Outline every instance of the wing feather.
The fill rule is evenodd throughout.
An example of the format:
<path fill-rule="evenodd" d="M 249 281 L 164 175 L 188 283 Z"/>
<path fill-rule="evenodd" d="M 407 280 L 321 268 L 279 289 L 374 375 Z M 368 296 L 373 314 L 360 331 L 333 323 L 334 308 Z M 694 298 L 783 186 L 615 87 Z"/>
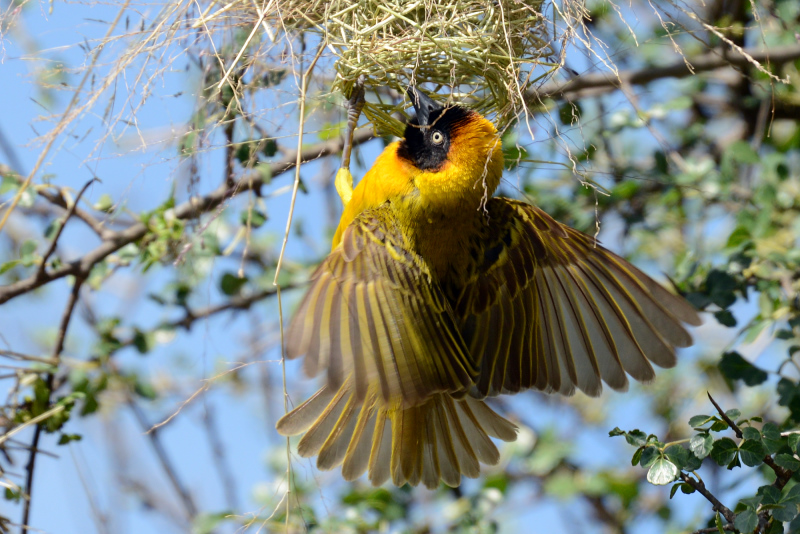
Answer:
<path fill-rule="evenodd" d="M 453 305 L 461 321 L 460 329 L 481 371 L 472 392 L 477 397 L 515 391 L 529 387 L 569 395 L 577 388 L 593 396 L 600 394 L 603 381 L 614 389 L 623 390 L 628 386 L 627 375 L 644 382 L 654 379 L 653 364 L 668 368 L 675 364 L 675 348 L 691 345 L 691 338 L 683 324 L 699 325 L 700 321 L 696 312 L 684 299 L 669 292 L 622 258 L 598 245 L 593 238 L 559 223 L 534 206 L 504 198 L 493 198 L 487 204 L 488 224 L 484 225 L 480 238 L 473 241 L 472 257 L 481 259 L 467 276 Z"/>
<path fill-rule="evenodd" d="M 291 359 L 305 355 L 304 370 L 310 376 L 326 371 L 330 389 L 337 389 L 346 376 L 352 376 L 357 398 L 363 399 L 370 386 L 379 384 L 381 397 L 387 402 L 400 400 L 405 406 L 413 406 L 440 392 L 456 393 L 465 391 L 473 385 L 478 372 L 459 330 L 460 322 L 456 320 L 444 293 L 425 263 L 413 250 L 388 205 L 365 211 L 344 231 L 342 240 L 312 276 L 312 285 L 292 321 L 287 339 L 287 354 Z"/>

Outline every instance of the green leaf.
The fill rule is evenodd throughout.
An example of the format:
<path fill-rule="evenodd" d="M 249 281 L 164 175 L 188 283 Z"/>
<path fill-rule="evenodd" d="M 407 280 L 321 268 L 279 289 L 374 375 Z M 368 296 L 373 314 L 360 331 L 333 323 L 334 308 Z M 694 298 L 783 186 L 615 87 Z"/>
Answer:
<path fill-rule="evenodd" d="M 762 437 L 762 442 L 766 449 L 767 454 L 773 454 L 787 444 L 786 438 L 783 438 L 779 429 L 774 423 L 769 422 L 764 424 L 761 431 Z"/>
<path fill-rule="evenodd" d="M 723 466 L 729 464 L 734 458 L 739 449 L 736 444 L 731 438 L 724 437 L 714 442 L 710 455 L 711 457 L 718 465 Z"/>
<path fill-rule="evenodd" d="M 752 235 L 750 231 L 747 227 L 743 226 L 737 226 L 734 230 L 730 235 L 726 244 L 726 248 L 730 248 L 734 249 L 738 247 L 742 244 L 748 242 L 752 240 Z"/>
<path fill-rule="evenodd" d="M 649 446 L 644 448 L 641 455 L 640 464 L 643 468 L 647 468 L 653 465 L 656 460 L 660 457 L 660 453 L 658 449 L 652 446 Z"/>
<path fill-rule="evenodd" d="M 772 521 L 766 529 L 765 534 L 783 534 L 784 530 L 783 523 L 780 521 Z M 795 532 L 794 530 L 789 532 Z"/>
<path fill-rule="evenodd" d="M 140 354 L 147 354 L 151 350 L 155 343 L 154 334 L 147 332 L 143 332 L 137 328 L 138 329 L 134 329 L 134 334 L 131 342 Z"/>
<path fill-rule="evenodd" d="M 795 382 L 787 378 L 781 378 L 777 385 L 777 392 L 779 396 L 779 404 L 782 406 L 789 406 L 792 401 L 797 397 L 798 390 L 797 385 Z"/>
<path fill-rule="evenodd" d="M 0 184 L 0 196 L 11 191 L 16 192 L 19 188 L 19 183 L 16 179 L 9 175 L 3 175 Z"/>
<path fill-rule="evenodd" d="M 719 533 L 720 534 L 726 534 L 722 520 L 720 512 L 716 512 L 715 517 L 715 525 Z"/>
<path fill-rule="evenodd" d="M 725 430 L 729 428 L 727 423 L 723 420 L 718 420 L 714 422 L 714 423 L 710 428 L 711 431 L 715 432 L 719 432 Z"/>
<path fill-rule="evenodd" d="M 21 260 L 13 260 L 6 262 L 7 263 L 0 264 L 0 275 L 1 275 L 18 265 L 21 264 Z"/>
<path fill-rule="evenodd" d="M 800 434 L 796 433 L 793 433 L 788 436 L 788 444 L 792 451 L 796 454 L 800 454 Z"/>
<path fill-rule="evenodd" d="M 739 447 L 740 458 L 745 465 L 752 467 L 754 467 L 762 464 L 766 453 L 764 445 L 760 441 L 750 440 L 744 440 Z"/>
<path fill-rule="evenodd" d="M 709 274 L 706 280 L 709 297 L 713 303 L 724 309 L 735 303 L 736 297 L 734 293 L 737 287 L 737 282 L 730 274 L 717 270 L 712 270 Z"/>
<path fill-rule="evenodd" d="M 742 429 L 743 438 L 749 440 L 761 441 L 761 434 L 758 429 L 751 427 L 746 427 Z"/>
<path fill-rule="evenodd" d="M 695 415 L 689 419 L 688 424 L 692 427 L 699 427 L 711 421 L 715 420 L 715 416 L 701 415 Z"/>
<path fill-rule="evenodd" d="M 641 189 L 639 182 L 632 180 L 627 180 L 619 183 L 612 188 L 611 193 L 614 198 L 622 200 L 628 200 L 634 197 L 637 192 Z"/>
<path fill-rule="evenodd" d="M 782 329 L 777 331 L 775 335 L 777 337 L 775 338 L 786 340 L 795 338 L 794 337 L 794 333 L 790 330 L 784 329 Z"/>
<path fill-rule="evenodd" d="M 775 504 L 779 503 L 781 496 L 781 490 L 771 485 L 765 485 L 758 488 L 757 495 L 762 495 L 761 503 L 766 505 Z"/>
<path fill-rule="evenodd" d="M 58 445 L 64 445 L 69 443 L 73 441 L 78 441 L 82 440 L 82 435 L 78 434 L 65 434 L 67 433 L 61 435 L 58 441 Z"/>
<path fill-rule="evenodd" d="M 690 441 L 690 449 L 696 457 L 702 460 L 710 454 L 713 446 L 713 438 L 707 434 L 699 434 L 692 437 Z"/>
<path fill-rule="evenodd" d="M 741 412 L 740 410 L 733 408 L 735 409 L 730 409 L 725 412 L 725 415 L 732 420 L 736 420 L 740 418 L 741 416 Z"/>
<path fill-rule="evenodd" d="M 647 435 L 642 431 L 638 429 L 635 429 L 629 432 L 621 430 L 619 427 L 615 427 L 613 430 L 609 431 L 609 437 L 624 436 L 627 442 L 631 445 L 638 447 L 645 445 L 647 441 Z"/>
<path fill-rule="evenodd" d="M 797 507 L 794 503 L 790 505 L 781 505 L 777 506 L 771 510 L 772 517 L 779 522 L 787 522 L 791 521 L 798 516 L 798 512 Z"/>
<path fill-rule="evenodd" d="M 579 120 L 582 114 L 582 107 L 577 103 L 568 102 L 559 107 L 559 117 L 563 125 L 570 125 Z"/>
<path fill-rule="evenodd" d="M 758 517 L 755 511 L 749 509 L 736 515 L 734 527 L 743 534 L 748 534 L 754 531 L 758 523 Z"/>
<path fill-rule="evenodd" d="M 774 458 L 774 462 L 778 465 L 790 471 L 797 471 L 800 467 L 800 461 L 794 458 L 794 456 L 789 454 L 783 453 L 777 454 Z"/>
<path fill-rule="evenodd" d="M 714 313 L 714 315 L 717 321 L 724 326 L 729 327 L 734 327 L 738 324 L 736 320 L 732 313 L 728 310 L 721 310 Z"/>
<path fill-rule="evenodd" d="M 251 228 L 258 228 L 262 226 L 267 220 L 267 216 L 259 210 L 251 209 L 253 210 L 245 210 L 240 213 L 240 222 L 242 226 L 246 226 L 248 222 L 248 217 L 250 220 L 250 224 Z"/>
<path fill-rule="evenodd" d="M 9 501 L 13 501 L 18 502 L 21 498 L 21 489 L 13 489 L 6 486 L 4 493 L 4 498 Z"/>
<path fill-rule="evenodd" d="M 680 470 L 682 470 L 687 462 L 689 458 L 689 452 L 681 445 L 676 445 L 669 446 L 664 452 L 665 456 Z"/>
<path fill-rule="evenodd" d="M 648 482 L 655 485 L 665 485 L 670 483 L 678 477 L 679 469 L 675 464 L 663 457 L 658 459 L 653 463 L 648 472 L 647 477 Z"/>
<path fill-rule="evenodd" d="M 148 383 L 144 382 L 137 378 L 134 384 L 134 392 L 138 395 L 146 399 L 151 400 L 155 400 L 157 397 L 157 392 L 153 385 Z"/>
<path fill-rule="evenodd" d="M 56 219 L 50 222 L 46 228 L 44 233 L 44 237 L 49 240 L 53 239 L 60 228 L 62 224 L 61 220 Z"/>
<path fill-rule="evenodd" d="M 222 511 L 224 512 L 212 513 L 202 513 L 195 517 L 192 527 L 192 534 L 212 534 L 222 522 L 236 517 L 232 511 Z"/>
<path fill-rule="evenodd" d="M 275 156 L 278 150 L 278 146 L 275 139 L 267 139 L 264 143 L 263 147 L 262 152 L 266 157 L 271 157 Z"/>
<path fill-rule="evenodd" d="M 782 496 L 780 502 L 787 504 L 792 503 L 796 505 L 800 503 L 800 484 L 796 484 L 788 488 L 784 488 Z"/>
<path fill-rule="evenodd" d="M 743 380 L 749 386 L 755 386 L 760 384 L 767 380 L 768 376 L 766 372 L 756 367 L 745 359 L 737 352 L 728 352 L 723 355 L 719 364 L 719 368 L 723 375 L 732 380 Z M 730 419 L 737 419 L 741 414 L 734 417 Z"/>
<path fill-rule="evenodd" d="M 109 194 L 103 194 L 93 206 L 95 210 L 100 211 L 107 212 L 111 212 L 114 205 L 114 202 L 112 198 Z"/>
<path fill-rule="evenodd" d="M 24 266 L 28 267 L 34 264 L 35 260 L 35 253 L 38 247 L 38 243 L 34 240 L 27 240 L 20 246 L 19 253 L 19 258 L 21 262 Z"/>
<path fill-rule="evenodd" d="M 688 471 L 694 471 L 700 468 L 702 464 L 703 460 L 699 458 L 692 452 L 688 450 L 688 458 L 681 470 Z"/>
<path fill-rule="evenodd" d="M 247 277 L 241 278 L 231 273 L 225 273 L 220 280 L 220 288 L 223 293 L 228 296 L 233 296 L 239 293 L 248 280 Z"/>
<path fill-rule="evenodd" d="M 726 156 L 729 156 L 731 159 L 740 163 L 751 164 L 759 163 L 760 159 L 757 153 L 749 143 L 743 140 L 739 140 L 731 144 L 725 151 Z"/>

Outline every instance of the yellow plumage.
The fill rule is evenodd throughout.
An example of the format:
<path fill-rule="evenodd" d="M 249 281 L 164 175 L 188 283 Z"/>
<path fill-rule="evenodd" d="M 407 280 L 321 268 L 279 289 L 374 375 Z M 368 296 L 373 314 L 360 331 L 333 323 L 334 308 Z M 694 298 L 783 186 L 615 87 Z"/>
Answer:
<path fill-rule="evenodd" d="M 651 362 L 666 368 L 675 365 L 674 348 L 691 345 L 691 339 L 681 323 L 700 324 L 694 309 L 615 254 L 595 244 L 594 239 L 561 224 L 534 206 L 503 198 L 490 198 L 501 178 L 504 161 L 494 125 L 476 113 L 459 107 L 444 109 L 412 89 L 418 119 L 408 125 L 404 139 L 388 146 L 348 198 L 353 177 L 336 177 L 345 208 L 328 257 L 313 274 L 311 284 L 290 325 L 286 339 L 289 358 L 305 356 L 304 368 L 309 377 L 325 371 L 328 382 L 319 392 L 278 421 L 278 431 L 286 436 L 305 433 L 297 450 L 302 457 L 318 456 L 317 467 L 328 470 L 341 465 L 344 478 L 352 481 L 366 471 L 374 485 L 391 478 L 394 484 L 459 485 L 462 476 L 477 477 L 480 463 L 497 464 L 499 453 L 489 437 L 510 441 L 516 438 L 516 427 L 487 407 L 483 398 L 530 388 L 570 395 L 578 388 L 592 396 L 600 394 L 602 381 L 618 391 L 628 387 L 627 374 L 644 382 L 654 378 Z"/>

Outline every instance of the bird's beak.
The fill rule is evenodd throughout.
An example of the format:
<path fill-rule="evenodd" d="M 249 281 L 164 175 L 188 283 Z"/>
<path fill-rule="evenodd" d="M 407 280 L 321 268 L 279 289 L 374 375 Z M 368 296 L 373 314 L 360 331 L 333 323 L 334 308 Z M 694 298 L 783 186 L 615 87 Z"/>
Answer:
<path fill-rule="evenodd" d="M 430 125 L 430 116 L 433 112 L 442 108 L 439 104 L 422 92 L 417 90 L 416 87 L 409 87 L 407 90 L 408 95 L 415 109 L 419 125 L 424 127 Z"/>

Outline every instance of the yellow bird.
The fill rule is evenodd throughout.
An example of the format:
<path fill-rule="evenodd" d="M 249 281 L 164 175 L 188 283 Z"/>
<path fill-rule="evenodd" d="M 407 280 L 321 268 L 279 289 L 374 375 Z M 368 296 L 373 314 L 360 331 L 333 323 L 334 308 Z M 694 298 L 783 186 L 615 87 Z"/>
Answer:
<path fill-rule="evenodd" d="M 303 357 L 307 375 L 327 374 L 325 386 L 277 422 L 278 432 L 288 436 L 305 433 L 297 448 L 302 457 L 318 456 L 317 466 L 325 471 L 341 465 L 344 479 L 352 481 L 366 472 L 374 486 L 391 479 L 395 485 L 458 486 L 462 476 L 478 477 L 481 463 L 494 466 L 500 457 L 491 437 L 513 442 L 517 427 L 487 406 L 484 398 L 531 388 L 570 396 L 578 389 L 593 397 L 600 394 L 603 382 L 617 391 L 628 388 L 628 375 L 644 383 L 654 378 L 653 364 L 667 368 L 676 365 L 675 347 L 688 347 L 693 341 L 681 323 L 700 324 L 696 311 L 682 298 L 672 294 L 625 260 L 595 243 L 595 239 L 560 223 L 536 207 L 516 200 L 491 197 L 502 177 L 503 161 L 500 138 L 494 125 L 479 114 L 460 106 L 443 107 L 414 88 L 408 90 L 416 112 L 402 139 L 389 145 L 353 191 L 333 239 L 332 251 L 312 276 L 311 284 L 288 329 L 286 350 L 289 358 Z"/>

